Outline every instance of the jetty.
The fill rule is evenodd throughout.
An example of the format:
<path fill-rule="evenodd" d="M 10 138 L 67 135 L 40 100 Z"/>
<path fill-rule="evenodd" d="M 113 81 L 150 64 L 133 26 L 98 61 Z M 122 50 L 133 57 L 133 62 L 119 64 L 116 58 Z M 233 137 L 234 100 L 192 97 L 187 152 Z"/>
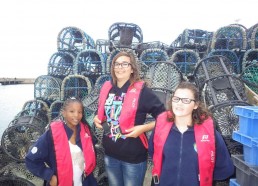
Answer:
<path fill-rule="evenodd" d="M 23 84 L 34 84 L 35 78 L 18 78 L 14 77 L 16 78 L 0 78 L 0 84 L 3 85 L 8 85 Z"/>

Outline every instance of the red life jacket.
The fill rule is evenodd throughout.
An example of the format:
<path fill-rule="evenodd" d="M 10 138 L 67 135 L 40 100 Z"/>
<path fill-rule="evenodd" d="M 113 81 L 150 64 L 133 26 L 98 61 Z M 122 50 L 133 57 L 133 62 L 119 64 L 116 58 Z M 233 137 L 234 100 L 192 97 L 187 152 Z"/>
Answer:
<path fill-rule="evenodd" d="M 213 174 L 215 162 L 215 139 L 213 122 L 211 118 L 208 118 L 203 124 L 199 125 L 195 124 L 194 127 L 194 133 L 197 147 L 198 157 L 199 171 L 200 175 L 199 180 L 200 178 L 200 186 L 212 186 L 213 178 Z M 156 125 L 153 142 L 154 142 L 154 150 L 153 161 L 154 165 L 153 167 L 152 174 L 154 178 L 154 182 L 156 179 L 159 183 L 159 178 L 161 173 L 162 165 L 162 157 L 164 145 L 169 134 L 170 130 L 174 123 L 167 121 L 167 116 L 171 112 L 163 112 L 157 117 Z"/>
<path fill-rule="evenodd" d="M 121 113 L 118 120 L 122 133 L 126 133 L 125 130 L 133 127 L 134 125 L 140 94 L 142 89 L 144 85 L 144 81 L 138 81 L 129 87 L 125 96 L 122 108 Z M 98 117 L 102 122 L 106 120 L 106 117 L 104 113 L 106 99 L 107 99 L 108 94 L 112 87 L 112 85 L 110 81 L 106 81 L 108 82 L 105 82 L 100 92 L 99 102 L 98 109 Z M 145 148 L 148 148 L 148 141 L 146 135 L 143 133 L 139 136 Z"/>
<path fill-rule="evenodd" d="M 62 121 L 58 121 L 51 123 L 51 125 L 50 125 L 52 133 L 54 145 L 56 159 L 57 171 L 58 185 L 60 186 L 73 185 L 73 171 L 72 160 L 67 135 L 64 127 Z M 85 163 L 85 167 L 84 171 L 87 177 L 94 169 L 96 165 L 96 159 L 94 150 L 91 136 L 88 127 L 81 123 L 80 124 L 81 129 L 80 133 L 80 137 L 82 145 L 82 149 L 84 156 Z"/>

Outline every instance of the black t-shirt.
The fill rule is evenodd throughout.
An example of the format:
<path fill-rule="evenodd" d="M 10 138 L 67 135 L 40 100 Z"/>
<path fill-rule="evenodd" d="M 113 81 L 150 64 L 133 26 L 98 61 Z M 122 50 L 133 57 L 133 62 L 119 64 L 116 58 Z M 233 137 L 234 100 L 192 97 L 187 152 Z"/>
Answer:
<path fill-rule="evenodd" d="M 115 141 L 109 137 L 104 135 L 103 138 L 103 145 L 105 150 L 105 154 L 119 160 L 131 163 L 139 163 L 145 161 L 147 158 L 147 150 L 142 143 L 139 137 L 135 138 L 128 138 L 124 139 L 120 138 Z M 146 117 L 148 113 L 155 118 L 162 112 L 166 110 L 163 104 L 150 88 L 144 86 L 140 94 L 140 95 L 135 121 L 135 125 L 141 125 L 145 123 Z M 108 95 L 113 94 L 118 97 L 126 93 L 130 84 L 129 80 L 124 86 L 120 88 L 113 86 Z"/>

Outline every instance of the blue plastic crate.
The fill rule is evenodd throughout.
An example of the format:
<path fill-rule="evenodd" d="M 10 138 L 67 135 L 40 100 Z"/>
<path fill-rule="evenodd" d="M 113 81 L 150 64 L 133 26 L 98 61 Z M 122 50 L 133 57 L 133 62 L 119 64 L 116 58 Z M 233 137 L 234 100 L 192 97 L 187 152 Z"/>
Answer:
<path fill-rule="evenodd" d="M 236 141 L 242 144 L 243 144 L 244 159 L 248 164 L 258 166 L 258 138 L 253 138 L 249 136 L 245 135 L 238 131 L 234 131 L 232 135 L 232 138 Z"/>
<path fill-rule="evenodd" d="M 229 186 L 241 186 L 237 183 L 236 179 L 230 179 L 230 181 Z"/>
<path fill-rule="evenodd" d="M 239 131 L 244 134 L 254 138 L 258 138 L 258 106 L 235 106 L 234 109 L 235 114 L 239 116 Z"/>

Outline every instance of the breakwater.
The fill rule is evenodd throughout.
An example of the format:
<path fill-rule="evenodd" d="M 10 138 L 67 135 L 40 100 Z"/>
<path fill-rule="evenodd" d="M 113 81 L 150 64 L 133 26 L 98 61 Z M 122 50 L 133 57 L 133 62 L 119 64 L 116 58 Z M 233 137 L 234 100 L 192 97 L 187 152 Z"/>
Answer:
<path fill-rule="evenodd" d="M 22 84 L 33 84 L 35 80 L 35 78 L 0 78 L 0 84 L 3 85 L 7 85 Z"/>

